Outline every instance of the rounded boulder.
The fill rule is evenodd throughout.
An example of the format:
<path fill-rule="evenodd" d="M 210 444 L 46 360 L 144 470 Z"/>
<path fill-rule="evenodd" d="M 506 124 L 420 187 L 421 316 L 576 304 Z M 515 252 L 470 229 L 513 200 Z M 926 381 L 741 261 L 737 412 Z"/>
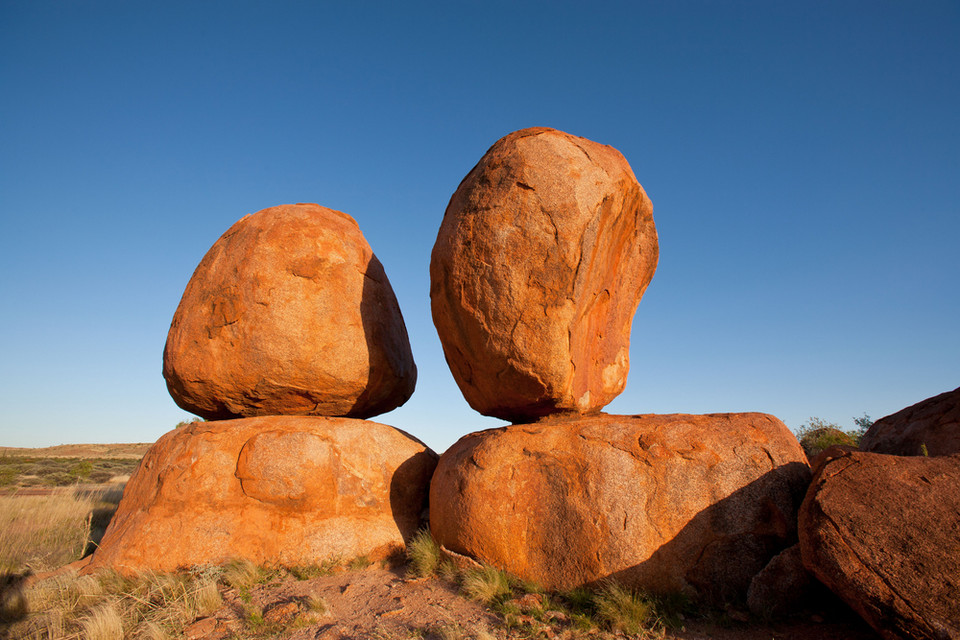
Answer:
<path fill-rule="evenodd" d="M 622 154 L 611 147 L 545 127 L 517 131 L 496 142 L 464 179 L 449 201 L 433 251 L 430 265 L 432 314 L 448 364 L 467 402 L 480 413 L 519 423 L 556 413 L 587 413 L 598 411 L 623 391 L 629 367 L 629 341 L 633 315 L 658 263 L 658 243 L 650 201 Z"/>
<path fill-rule="evenodd" d="M 88 568 L 108 567 L 126 573 L 149 570 L 168 571 L 199 564 L 219 564 L 239 557 L 259 564 L 293 566 L 364 556 L 373 561 L 399 550 L 418 528 L 425 510 L 430 479 L 437 460 L 436 454 L 416 439 L 395 428 L 373 422 L 342 418 L 308 417 L 266 417 L 190 424 L 164 435 L 149 450 L 127 484 L 119 506 Z"/>
<path fill-rule="evenodd" d="M 240 219 L 211 247 L 191 277 L 171 323 L 163 358 L 163 372 L 170 394 L 181 408 L 210 420 L 271 415 L 313 415 L 369 418 L 402 406 L 414 391 L 416 370 L 400 308 L 386 274 L 352 216 L 314 204 L 296 204 L 268 208 Z"/>
<path fill-rule="evenodd" d="M 466 435 L 441 456 L 430 489 L 431 530 L 436 541 L 449 551 L 495 566 L 516 576 L 560 591 L 609 579 L 653 593 L 685 593 L 716 602 L 743 600 L 752 578 L 779 552 L 796 542 L 796 515 L 811 475 L 800 444 L 781 421 L 765 414 L 588 416 L 577 419 L 548 419 L 532 425 L 517 425 Z"/>

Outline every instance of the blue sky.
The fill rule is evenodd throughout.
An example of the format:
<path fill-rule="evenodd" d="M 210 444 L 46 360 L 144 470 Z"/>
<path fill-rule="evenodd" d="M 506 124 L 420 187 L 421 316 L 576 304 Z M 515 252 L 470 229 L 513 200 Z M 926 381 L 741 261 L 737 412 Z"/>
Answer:
<path fill-rule="evenodd" d="M 383 264 L 401 304 L 419 371 L 418 390 L 404 407 L 374 419 L 403 428 L 440 452 L 468 432 L 502 424 L 470 410 L 449 373 L 430 317 L 428 264 L 444 209 L 458 183 L 494 141 L 517 128 L 549 126 L 614 146 L 624 154 L 651 198 L 660 239 L 660 266 L 634 318 L 628 386 L 608 413 L 765 411 L 795 428 L 812 415 L 848 426 L 865 411 L 875 419 L 960 384 L 960 3 L 950 2 L 596 2 L 336 2 L 111 2 L 0 0 L 0 349 L 0 446 L 39 446 L 79 442 L 152 441 L 188 416 L 169 399 L 161 374 L 162 350 L 170 320 L 192 271 L 211 244 L 239 217 L 281 203 L 314 202 L 352 214 Z"/>

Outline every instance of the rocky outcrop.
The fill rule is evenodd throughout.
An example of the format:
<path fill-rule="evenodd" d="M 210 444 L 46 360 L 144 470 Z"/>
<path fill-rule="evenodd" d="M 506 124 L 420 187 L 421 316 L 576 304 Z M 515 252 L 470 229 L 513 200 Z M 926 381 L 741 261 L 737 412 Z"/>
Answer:
<path fill-rule="evenodd" d="M 433 250 L 430 269 L 433 318 L 451 371 L 468 403 L 480 413 L 519 423 L 555 413 L 599 411 L 623 390 L 629 367 L 629 340 L 633 314 L 656 268 L 659 247 L 650 202 L 623 156 L 613 148 L 545 127 L 517 131 L 497 141 L 465 178 L 450 200 Z"/>
<path fill-rule="evenodd" d="M 801 509 L 799 519 L 800 545 L 804 566 L 886 638 L 936 640 L 960 638 L 960 526 L 960 457 L 905 457 L 857 452 L 838 452 L 818 469 Z"/>
<path fill-rule="evenodd" d="M 197 564 L 221 563 L 236 557 L 262 564 L 293 565 L 319 563 L 332 558 L 347 559 L 363 555 L 374 561 L 401 547 L 419 527 L 437 457 L 428 447 L 397 429 L 373 422 L 340 418 L 304 417 L 266 417 L 192 424 L 164 435 L 148 452 L 126 486 L 122 500 L 87 571 L 106 566 L 126 573 L 147 570 L 166 571 Z"/>
<path fill-rule="evenodd" d="M 351 216 L 312 203 L 272 207 L 240 219 L 210 248 L 190 280 L 171 324 L 164 353 L 163 373 L 173 399 L 185 410 L 212 420 L 264 415 L 316 415 L 367 418 L 386 412 L 404 403 L 414 391 L 416 372 L 405 326 L 394 293 L 382 268 Z"/>
<path fill-rule="evenodd" d="M 596 416 L 546 419 L 538 423 L 490 430 L 465 436 L 441 456 L 430 490 L 431 532 L 443 547 L 553 589 L 567 589 L 612 578 L 628 586 L 659 593 L 684 592 L 718 602 L 744 598 L 751 580 L 776 554 L 796 541 L 796 512 L 809 482 L 810 471 L 796 438 L 778 419 L 764 414 Z"/>
<path fill-rule="evenodd" d="M 909 456 L 924 455 L 936 456 L 960 454 L 960 388 L 927 399 L 876 421 L 861 439 L 860 446 L 861 451 Z"/>

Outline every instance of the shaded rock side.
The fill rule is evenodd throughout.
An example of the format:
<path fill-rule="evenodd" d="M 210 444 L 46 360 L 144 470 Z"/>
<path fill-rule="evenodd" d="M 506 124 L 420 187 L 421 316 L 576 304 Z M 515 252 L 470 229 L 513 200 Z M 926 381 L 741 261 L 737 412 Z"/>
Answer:
<path fill-rule="evenodd" d="M 125 572 L 148 570 L 169 571 L 185 566 L 245 558 L 260 564 L 300 565 L 363 555 L 374 561 L 397 549 L 418 529 L 427 499 L 429 482 L 438 456 L 419 441 L 392 427 L 368 421 L 339 418 L 307 417 L 266 417 L 192 424 L 164 435 L 148 452 L 126 486 L 123 498 L 88 569 L 110 567 Z"/>
<path fill-rule="evenodd" d="M 924 446 L 929 456 L 951 455 L 960 453 L 960 388 L 927 399 L 876 421 L 861 439 L 859 448 L 863 451 L 908 456 L 922 455 Z"/>
<path fill-rule="evenodd" d="M 751 613 L 762 618 L 773 618 L 799 614 L 808 607 L 813 606 L 824 600 L 829 593 L 803 566 L 800 548 L 797 543 L 773 557 L 766 567 L 753 578 L 747 592 L 747 603 Z"/>
<path fill-rule="evenodd" d="M 613 148 L 545 127 L 517 131 L 497 141 L 463 180 L 449 202 L 432 254 L 430 269 L 433 318 L 451 371 L 468 403 L 480 413 L 515 422 L 524 422 L 557 412 L 596 412 L 622 392 L 628 374 L 630 329 L 635 310 L 657 267 L 658 243 L 650 201 L 623 156 Z"/>
<path fill-rule="evenodd" d="M 928 458 L 895 456 L 860 452 L 837 453 L 818 469 L 801 509 L 799 520 L 800 545 L 804 566 L 886 638 L 960 639 L 960 491 L 960 456 Z"/>
<path fill-rule="evenodd" d="M 743 600 L 751 580 L 776 554 L 796 541 L 796 513 L 811 477 L 806 458 L 795 437 L 782 422 L 767 414 L 748 413 L 705 415 L 586 416 L 579 419 L 546 419 L 540 423 L 499 428 L 465 436 L 441 456 L 430 490 L 431 530 L 436 541 L 451 551 L 500 568 L 523 579 L 559 590 L 597 583 L 608 578 L 655 593 L 688 593 L 716 602 Z"/>
<path fill-rule="evenodd" d="M 351 216 L 312 203 L 268 208 L 238 220 L 209 250 L 190 279 L 171 324 L 164 353 L 163 373 L 171 396 L 183 409 L 211 420 L 268 415 L 317 415 L 368 418 L 397 408 L 413 394 L 417 372 L 399 306 L 386 274 Z"/>

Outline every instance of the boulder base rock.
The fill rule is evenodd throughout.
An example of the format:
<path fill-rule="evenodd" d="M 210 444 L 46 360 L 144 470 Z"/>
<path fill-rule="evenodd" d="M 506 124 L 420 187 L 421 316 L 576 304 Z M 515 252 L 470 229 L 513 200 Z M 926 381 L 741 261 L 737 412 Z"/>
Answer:
<path fill-rule="evenodd" d="M 415 388 L 416 370 L 400 308 L 384 271 L 351 216 L 312 203 L 271 207 L 238 220 L 208 251 L 189 282 L 171 324 L 164 354 L 163 372 L 171 395 L 180 407 L 211 420 L 266 415 L 317 415 L 368 418 L 403 405 Z"/>
<path fill-rule="evenodd" d="M 800 613 L 827 592 L 807 571 L 803 565 L 799 545 L 794 545 L 775 556 L 764 569 L 752 579 L 747 594 L 747 604 L 752 614 L 765 618 L 776 617 Z"/>
<path fill-rule="evenodd" d="M 911 456 L 922 455 L 924 446 L 929 456 L 960 454 L 960 388 L 927 399 L 876 421 L 861 439 L 860 450 L 869 452 Z"/>
<path fill-rule="evenodd" d="M 147 570 L 166 571 L 197 564 L 218 563 L 242 557 L 260 564 L 298 565 L 366 555 L 370 560 L 382 558 L 398 548 L 418 529 L 437 455 L 406 433 L 382 424 L 351 419 L 312 417 L 266 417 L 192 424 L 164 435 L 147 453 L 127 485 L 122 500 L 87 571 L 106 566 L 126 573 Z"/>
<path fill-rule="evenodd" d="M 469 404 L 480 413 L 521 423 L 554 413 L 599 411 L 623 390 L 629 367 L 629 342 L 632 317 L 658 263 L 658 243 L 650 201 L 623 156 L 613 148 L 545 127 L 514 132 L 496 143 L 465 178 L 450 200 L 433 250 L 430 269 L 433 318 L 451 371 Z"/>
<path fill-rule="evenodd" d="M 960 456 L 940 457 L 905 457 L 858 452 L 839 453 L 818 469 L 801 509 L 799 520 L 800 545 L 804 566 L 886 638 L 907 638 L 927 640 L 960 639 L 960 491 Z"/>
<path fill-rule="evenodd" d="M 796 541 L 796 513 L 811 477 L 803 450 L 784 424 L 770 415 L 749 414 L 588 416 L 577 419 L 548 418 L 539 423 L 489 430 L 465 436 L 441 456 L 430 490 L 431 530 L 435 539 L 446 548 L 552 589 L 567 589 L 611 578 L 654 593 L 686 592 L 717 602 L 745 598 L 750 581 L 776 554 Z"/>

